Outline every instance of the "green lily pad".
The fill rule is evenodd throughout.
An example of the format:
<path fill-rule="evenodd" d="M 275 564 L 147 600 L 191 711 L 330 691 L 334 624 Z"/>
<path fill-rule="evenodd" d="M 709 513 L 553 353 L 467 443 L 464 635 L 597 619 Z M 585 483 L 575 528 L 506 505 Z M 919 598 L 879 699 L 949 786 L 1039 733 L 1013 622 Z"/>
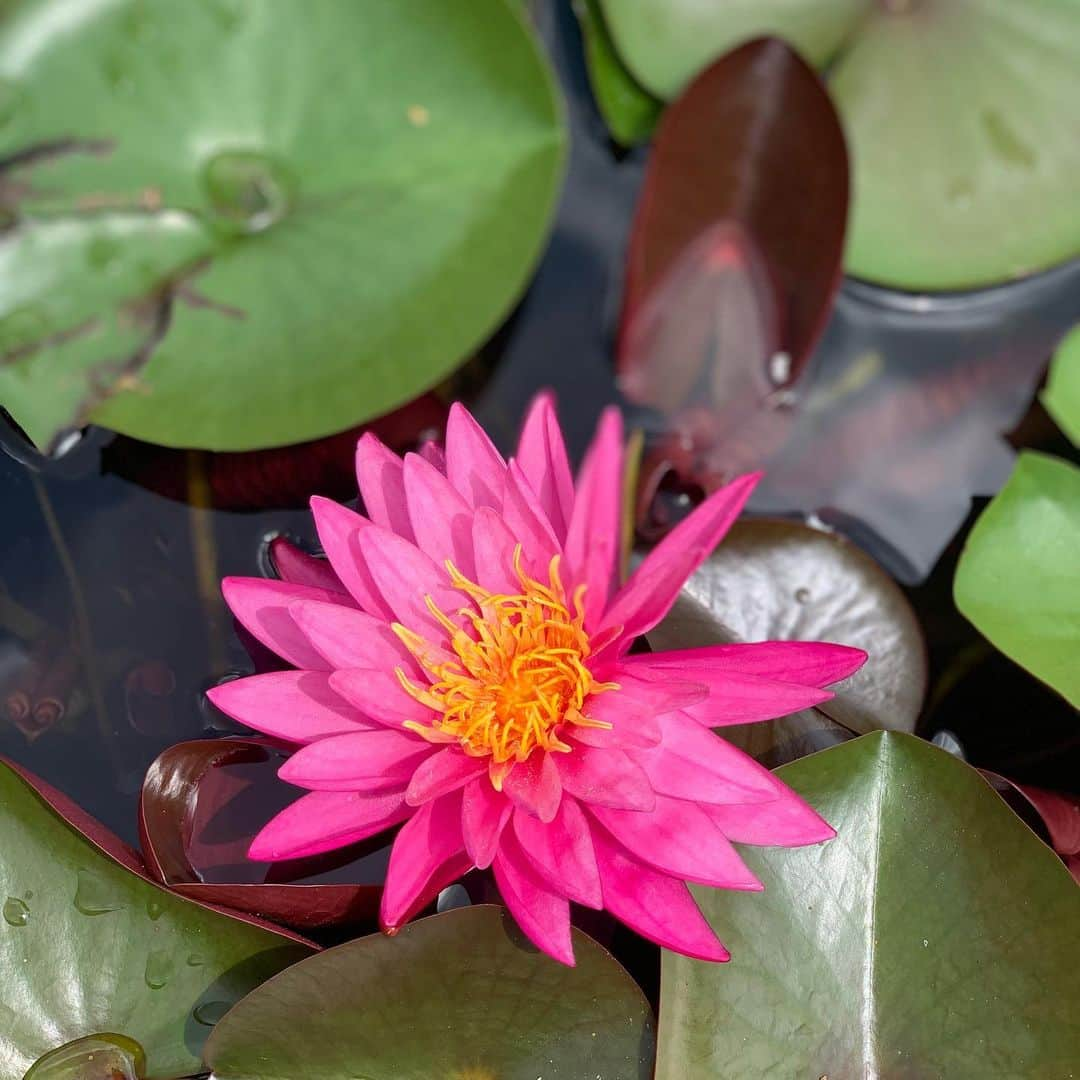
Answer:
<path fill-rule="evenodd" d="M 953 588 L 956 603 L 961 612 L 1000 650 L 1060 693 L 1073 705 L 1080 707 L 1080 579 L 1077 573 L 1077 554 L 1080 549 L 1080 468 L 1066 461 L 1034 452 L 1022 452 L 1006 485 L 977 520 L 959 562 Z"/>
<path fill-rule="evenodd" d="M 94 1032 L 115 1032 L 140 1044 L 147 1056 L 147 1075 L 160 1079 L 187 1076 L 198 1071 L 202 1044 L 219 1016 L 253 987 L 311 951 L 296 940 L 174 896 L 135 873 L 135 864 L 123 865 L 66 822 L 29 783 L 6 764 L 0 763 L 0 900 L 3 915 L 0 936 L 0 1080 L 19 1080 L 36 1060 L 61 1045 Z"/>
<path fill-rule="evenodd" d="M 518 6 L 501 0 L 454 6 L 435 0 L 366 4 L 335 0 L 302 5 L 256 0 L 128 0 L 85 6 L 73 20 L 66 0 L 20 0 L 0 25 L 0 205 L 13 224 L 0 236 L 0 399 L 38 444 L 49 445 L 64 429 L 90 420 L 145 439 L 172 445 L 241 450 L 316 438 L 386 412 L 441 379 L 487 335 L 521 292 L 544 239 L 556 197 L 564 147 L 564 125 L 550 70 Z"/>
<path fill-rule="evenodd" d="M 1080 998 L 1080 892 L 1060 861 L 1004 803 L 972 767 L 908 734 L 875 733 L 786 766 L 777 774 L 813 804 L 839 832 L 832 842 L 802 849 L 748 849 L 743 855 L 766 887 L 760 895 L 694 888 L 705 915 L 731 948 L 732 960 L 725 966 L 709 965 L 670 953 L 663 954 L 658 1080 L 684 1080 L 688 1077 L 1021 1077 L 1048 1080 L 1069 1076 L 1080 1056 L 1075 1004 Z"/>
<path fill-rule="evenodd" d="M 982 287 L 1044 269 L 1080 253 L 1080 204 L 1075 196 L 1075 179 L 1080 170 L 1080 141 L 1075 136 L 1075 102 L 1080 96 L 1080 25 L 1074 4 L 1051 0 L 1012 4 L 981 0 L 960 4 L 944 0 L 735 0 L 706 4 L 693 0 L 601 0 L 620 57 L 644 85 L 670 101 L 702 67 L 739 42 L 760 34 L 782 35 L 826 73 L 851 146 L 854 192 L 845 265 L 849 273 L 887 285 L 926 291 Z"/>
<path fill-rule="evenodd" d="M 556 963 L 530 946 L 501 907 L 483 906 L 454 910 L 409 924 L 394 938 L 378 935 L 355 940 L 304 961 L 251 994 L 225 1017 L 206 1046 L 206 1062 L 218 1080 L 410 1080 L 534 1080 L 539 1077 L 591 1080 L 597 1076 L 634 1080 L 651 1080 L 654 1045 L 652 1012 L 637 986 L 601 946 L 574 930 L 575 969 Z"/>
<path fill-rule="evenodd" d="M 582 32 L 589 78 L 598 107 L 613 138 L 623 146 L 631 146 L 648 138 L 658 118 L 663 104 L 639 84 L 625 66 L 616 51 L 604 19 L 599 0 L 574 0 L 574 8 Z"/>
<path fill-rule="evenodd" d="M 1080 447 L 1080 326 L 1076 326 L 1060 344 L 1050 367 L 1047 384 L 1041 396 L 1042 403 L 1074 445 Z"/>

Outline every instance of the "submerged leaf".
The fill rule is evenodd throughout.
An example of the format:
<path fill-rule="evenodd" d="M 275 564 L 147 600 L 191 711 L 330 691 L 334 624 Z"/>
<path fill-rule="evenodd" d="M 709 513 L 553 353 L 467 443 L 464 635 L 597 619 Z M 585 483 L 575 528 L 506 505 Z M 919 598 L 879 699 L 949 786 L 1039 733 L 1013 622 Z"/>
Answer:
<path fill-rule="evenodd" d="M 1080 892 L 1062 865 L 970 767 L 948 754 L 906 734 L 875 733 L 782 768 L 778 773 L 837 828 L 836 840 L 803 849 L 745 851 L 748 862 L 766 886 L 759 895 L 694 889 L 709 920 L 731 943 L 732 961 L 723 968 L 664 953 L 657 1080 L 683 1080 L 690 1076 L 947 1076 L 1056 1077 L 1068 1075 L 1080 1052 L 1080 1038 L 1071 1006 L 1080 994 L 1080 949 L 1074 929 L 1080 919 Z"/>
<path fill-rule="evenodd" d="M 578 1080 L 599 1076 L 633 1080 L 648 1080 L 652 1075 L 654 1041 L 652 1012 L 639 989 L 607 952 L 579 931 L 574 930 L 575 969 L 555 962 L 532 947 L 501 908 L 481 906 L 449 911 L 404 927 L 394 938 L 373 935 L 321 953 L 314 961 L 299 964 L 233 1009 L 218 1026 L 206 1049 L 206 1062 L 219 1080 L 352 1080 L 358 1076 L 402 1080 L 560 1077 Z"/>
<path fill-rule="evenodd" d="M 438 381 L 490 332 L 522 290 L 539 251 L 557 192 L 564 136 L 553 80 L 531 31 L 508 0 L 449 7 L 438 0 L 405 0 L 387 5 L 331 0 L 309 7 L 268 2 L 132 0 L 86 6 L 73 21 L 67 0 L 21 0 L 0 25 L 0 84 L 18 105 L 2 114 L 0 209 L 12 222 L 0 238 L 0 399 L 41 447 L 88 420 L 165 445 L 242 450 L 312 439 L 386 412 Z"/>

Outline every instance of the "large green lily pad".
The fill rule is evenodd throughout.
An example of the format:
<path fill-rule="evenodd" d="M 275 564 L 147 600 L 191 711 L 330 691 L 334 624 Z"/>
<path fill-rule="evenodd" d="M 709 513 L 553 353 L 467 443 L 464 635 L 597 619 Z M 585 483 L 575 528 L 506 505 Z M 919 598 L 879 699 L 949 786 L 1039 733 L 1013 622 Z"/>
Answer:
<path fill-rule="evenodd" d="M 654 1048 L 652 1012 L 636 984 L 603 949 L 579 931 L 574 930 L 575 969 L 557 963 L 530 946 L 501 907 L 481 906 L 450 911 L 407 925 L 394 939 L 378 935 L 355 940 L 305 961 L 253 992 L 219 1024 L 206 1048 L 206 1061 L 218 1080 L 352 1080 L 532 1080 L 549 1077 L 564 1080 L 651 1080 Z"/>
<path fill-rule="evenodd" d="M 548 67 L 517 5 L 497 0 L 451 6 L 439 0 L 272 2 L 268 0 L 121 0 L 72 6 L 65 0 L 20 0 L 0 23 L 0 206 L 10 225 L 0 236 L 0 399 L 41 446 L 65 429 L 89 420 L 162 444 L 238 450 L 312 439 L 386 412 L 441 379 L 493 328 L 522 290 L 542 243 L 556 196 L 564 143 L 562 116 Z"/>
<path fill-rule="evenodd" d="M 689 1077 L 886 1077 L 897 1080 L 933 1077 L 1045 1080 L 1067 1077 L 1080 1059 L 1080 1029 L 1075 1006 L 1080 997 L 1080 893 L 1065 867 L 970 766 L 911 735 L 875 733 L 784 767 L 778 775 L 810 801 L 839 832 L 832 842 L 803 849 L 747 850 L 744 857 L 766 886 L 763 895 L 694 889 L 704 913 L 731 948 L 732 962 L 720 967 L 664 953 L 657 1080 L 685 1080 Z"/>
<path fill-rule="evenodd" d="M 977 520 L 959 561 L 954 586 L 955 602 L 962 613 L 999 649 L 1059 692 L 1073 705 L 1080 707 L 1080 576 L 1076 571 L 1080 546 L 1080 467 L 1045 454 L 1022 452 L 1007 483 Z"/>
<path fill-rule="evenodd" d="M 829 84 L 844 123 L 852 154 L 854 195 L 846 261 L 848 272 L 880 283 L 905 288 L 942 290 L 983 286 L 1044 269 L 1080 253 L 1080 203 L 1074 195 L 1080 159 L 1074 103 L 1080 96 L 1080 16 L 1070 0 L 1034 0 L 1008 4 L 995 0 L 722 0 L 601 0 L 619 54 L 644 86 L 672 100 L 698 71 L 728 49 L 758 34 L 784 36 L 812 62 L 828 69 Z"/>
<path fill-rule="evenodd" d="M 65 822 L 15 770 L 0 762 L 0 987 L 0 1080 L 19 1080 L 36 1059 L 66 1042 L 98 1032 L 117 1032 L 140 1043 L 147 1056 L 147 1075 L 156 1078 L 184 1077 L 198 1072 L 202 1043 L 224 1011 L 253 987 L 311 951 L 297 941 L 174 896 L 119 863 Z"/>

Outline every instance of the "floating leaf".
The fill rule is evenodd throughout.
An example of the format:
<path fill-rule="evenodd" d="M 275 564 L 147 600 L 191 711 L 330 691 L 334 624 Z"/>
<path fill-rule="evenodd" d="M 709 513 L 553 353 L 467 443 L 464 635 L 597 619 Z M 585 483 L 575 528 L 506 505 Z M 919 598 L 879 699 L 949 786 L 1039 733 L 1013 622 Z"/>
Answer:
<path fill-rule="evenodd" d="M 597 1076 L 647 1080 L 652 1076 L 654 1042 L 652 1012 L 637 986 L 601 947 L 574 929 L 575 969 L 553 962 L 528 943 L 502 908 L 480 906 L 449 911 L 406 926 L 393 938 L 378 935 L 352 941 L 298 965 L 247 998 L 220 1023 L 206 1049 L 206 1062 L 218 1080 L 347 1080 L 360 1076 L 374 1080 L 494 1080 L 533 1080 L 537 1076 L 590 1080 Z"/>
<path fill-rule="evenodd" d="M 956 606 L 996 647 L 1062 694 L 1073 706 L 1080 706 L 1080 576 L 1076 571 L 1077 552 L 1080 548 L 1080 467 L 1040 453 L 1023 452 L 1008 483 L 978 519 L 960 559 L 954 584 Z"/>
<path fill-rule="evenodd" d="M 730 53 L 699 76 L 665 114 L 657 133 L 630 243 L 619 349 L 619 370 L 624 387 L 635 400 L 672 410 L 674 404 L 716 404 L 735 411 L 791 382 L 799 373 L 824 325 L 839 280 L 848 194 L 847 158 L 839 120 L 816 74 L 780 40 L 758 40 Z M 719 374 L 749 370 L 757 377 L 757 387 L 734 387 Z M 668 379 L 675 385 L 660 404 L 646 388 Z M 682 298 L 687 276 L 700 282 L 698 290 Z M 652 327 L 659 320 L 666 337 Z"/>
<path fill-rule="evenodd" d="M 386 412 L 436 382 L 490 332 L 522 290 L 541 245 L 557 192 L 564 131 L 550 71 L 519 11 L 503 0 L 451 8 L 438 0 L 404 0 L 388 5 L 329 0 L 313 7 L 232 0 L 129 0 L 88 7 L 72 22 L 67 0 L 21 0 L 0 26 L 0 87 L 9 106 L 0 110 L 0 205 L 13 221 L 0 240 L 0 398 L 40 446 L 87 420 L 167 445 L 243 450 L 316 438 Z"/>
<path fill-rule="evenodd" d="M 219 739 L 184 742 L 170 747 L 155 760 L 145 777 L 140 804 L 141 842 L 150 874 L 180 896 L 240 911 L 304 931 L 332 925 L 374 923 L 388 852 L 375 848 L 369 866 L 356 863 L 361 848 L 349 848 L 345 856 L 270 865 L 248 861 L 246 852 L 256 831 L 280 810 L 295 800 L 295 789 L 277 779 L 277 770 L 288 755 L 260 739 Z M 310 879 L 348 862 L 343 883 Z"/>
<path fill-rule="evenodd" d="M 574 7 L 582 32 L 589 77 L 598 107 L 614 139 L 625 146 L 630 146 L 649 138 L 660 112 L 662 103 L 642 87 L 625 67 L 615 50 L 605 23 L 599 0 L 574 0 Z"/>
<path fill-rule="evenodd" d="M 1080 326 L 1076 326 L 1065 338 L 1059 346 L 1052 363 L 1046 387 L 1041 396 L 1044 405 L 1074 445 L 1080 447 Z"/>
<path fill-rule="evenodd" d="M 86 820 L 65 798 L 0 762 L 0 888 L 6 893 L 0 930 L 0 1077 L 19 1080 L 35 1060 L 62 1044 L 94 1032 L 116 1032 L 139 1043 L 146 1053 L 148 1075 L 158 1078 L 185 1077 L 198 1070 L 200 1048 L 213 1023 L 204 1022 L 212 1007 L 219 1012 L 271 975 L 308 954 L 309 948 L 297 940 L 174 896 L 142 876 L 137 858 L 95 823 L 87 823 L 85 836 L 63 820 Z"/>
<path fill-rule="evenodd" d="M 749 0 L 709 4 L 688 0 L 601 0 L 619 54 L 643 85 L 671 101 L 704 66 L 745 39 L 766 33 L 783 37 L 819 68 L 827 67 L 830 89 L 843 118 L 855 161 L 853 215 L 845 265 L 851 274 L 900 288 L 946 290 L 994 284 L 1050 267 L 1080 253 L 1080 214 L 1074 192 L 1080 161 L 1080 140 L 1061 136 L 1076 129 L 1071 103 L 1080 95 L 1080 32 L 1072 6 L 1051 0 L 1004 6 L 995 0 L 955 4 L 858 0 Z"/>
<path fill-rule="evenodd" d="M 770 723 L 724 728 L 724 735 L 772 765 L 876 728 L 912 731 L 920 711 L 927 680 L 925 648 L 920 627 L 902 592 L 872 559 L 838 536 L 797 523 L 771 520 L 738 521 L 711 557 L 690 578 L 668 617 L 647 635 L 651 646 L 660 651 L 736 641 L 787 640 L 831 641 L 864 649 L 870 657 L 861 670 L 836 688 L 836 697 L 820 706 Z"/>
<path fill-rule="evenodd" d="M 745 850 L 747 862 L 766 886 L 761 895 L 694 889 L 699 904 L 731 949 L 732 961 L 723 967 L 664 953 L 657 1080 L 682 1080 L 689 1076 L 991 1076 L 1066 1077 L 1080 1055 L 1080 1038 L 1072 1008 L 1080 993 L 1080 947 L 1074 930 L 1080 918 L 1080 892 L 1059 861 L 994 793 L 976 771 L 947 753 L 906 734 L 875 733 L 785 767 L 778 774 L 812 803 L 839 832 L 835 841 L 804 849 Z"/>

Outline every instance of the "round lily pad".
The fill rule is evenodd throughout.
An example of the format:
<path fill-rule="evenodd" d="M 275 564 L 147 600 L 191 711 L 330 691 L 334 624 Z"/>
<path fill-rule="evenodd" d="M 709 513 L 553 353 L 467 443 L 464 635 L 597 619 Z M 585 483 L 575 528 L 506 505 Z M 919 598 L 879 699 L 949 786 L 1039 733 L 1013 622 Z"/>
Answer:
<path fill-rule="evenodd" d="M 963 289 L 997 283 L 1044 269 L 1080 253 L 1080 203 L 1075 196 L 1075 179 L 1080 169 L 1080 140 L 1076 136 L 1075 102 L 1080 96 L 1080 19 L 1074 4 L 1048 0 L 1003 5 L 999 0 L 878 0 L 727 0 L 706 5 L 695 0 L 601 0 L 618 53 L 642 84 L 671 101 L 699 70 L 727 50 L 754 35 L 775 34 L 788 40 L 812 62 L 828 69 L 829 85 L 844 122 L 853 158 L 854 199 L 846 261 L 849 273 L 887 285 L 920 290 Z"/>
<path fill-rule="evenodd" d="M 66 428 L 89 421 L 168 445 L 240 450 L 312 439 L 386 412 L 441 379 L 488 334 L 522 290 L 542 244 L 557 192 L 564 147 L 561 110 L 547 63 L 517 6 L 502 0 L 455 5 L 436 0 L 272 2 L 268 0 L 130 0 L 81 6 L 76 17 L 66 0 L 21 0 L 0 24 L 0 208 L 9 226 L 0 236 L 0 399 L 36 442 L 47 446 Z"/>

